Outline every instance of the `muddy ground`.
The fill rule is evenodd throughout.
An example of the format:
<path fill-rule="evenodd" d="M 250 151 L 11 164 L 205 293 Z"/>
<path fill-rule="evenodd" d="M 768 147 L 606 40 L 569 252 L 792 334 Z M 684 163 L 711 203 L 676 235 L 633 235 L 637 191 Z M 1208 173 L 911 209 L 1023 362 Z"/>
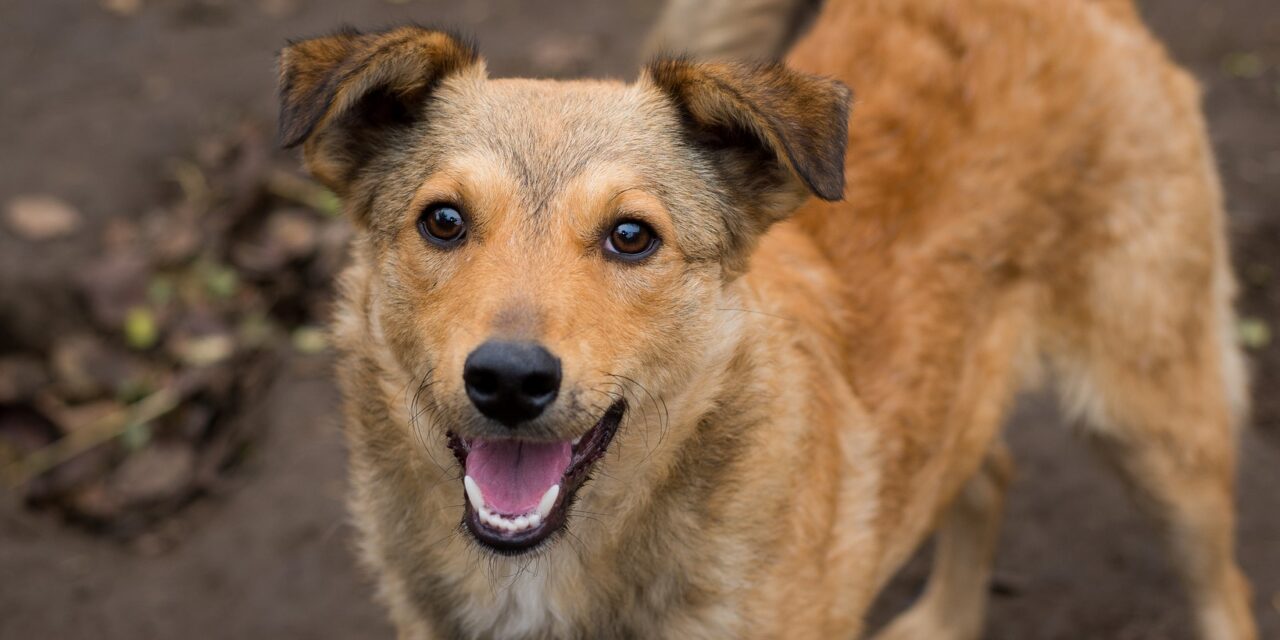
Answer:
<path fill-rule="evenodd" d="M 271 124 L 274 110 L 272 55 L 286 38 L 321 33 L 343 23 L 372 28 L 406 20 L 455 26 L 476 35 L 494 73 L 505 75 L 632 75 L 640 36 L 657 13 L 654 1 L 596 2 L 305 0 L 42 0 L 0 5 L 0 206 L 23 194 L 54 194 L 82 214 L 75 231 L 60 239 L 34 243 L 0 226 L 0 352 L 46 349 L 83 313 L 69 285 L 97 253 L 111 218 L 137 218 L 173 199 L 172 163 L 247 121 Z M 354 566 L 343 508 L 344 459 L 327 356 L 291 354 L 247 420 L 262 432 L 222 489 L 189 505 L 155 532 L 122 540 L 68 525 L 50 511 L 29 511 L 17 493 L 0 493 L 0 638 L 351 638 L 392 637 L 381 611 L 370 602 L 370 584 Z M 1210 126 L 1224 174 L 1255 379 L 1256 425 L 1244 434 L 1240 492 L 1239 556 L 1252 580 L 1263 638 L 1280 638 L 1280 350 L 1271 335 L 1280 316 L 1280 7 L 1271 0 L 1147 0 L 1142 7 L 1153 27 L 1205 85 Z M 1009 433 L 1021 466 L 1001 547 L 987 636 L 991 638 L 1189 638 L 1188 615 L 1154 532 L 1066 428 L 1050 400 L 1033 396 L 1021 402 Z M 923 580 L 924 564 L 918 558 L 889 589 L 875 613 L 878 621 L 909 602 Z"/>

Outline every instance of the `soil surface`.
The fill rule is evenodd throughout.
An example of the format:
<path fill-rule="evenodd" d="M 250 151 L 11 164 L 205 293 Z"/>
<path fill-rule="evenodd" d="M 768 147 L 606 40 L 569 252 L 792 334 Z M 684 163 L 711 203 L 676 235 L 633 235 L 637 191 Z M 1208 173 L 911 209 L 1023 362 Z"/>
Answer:
<path fill-rule="evenodd" d="M 43 0 L 0 4 L 0 205 L 26 194 L 54 194 L 81 213 L 78 230 L 62 239 L 34 244 L 0 227 L 0 349 L 44 349 L 80 311 L 68 285 L 99 247 L 112 218 L 139 218 L 172 196 L 172 164 L 245 120 L 270 124 L 275 110 L 273 55 L 286 38 L 318 34 L 344 23 L 370 28 L 406 21 L 452 26 L 474 34 L 495 75 L 633 77 L 639 42 L 658 11 L 657 2 L 364 0 Z M 226 489 L 189 506 L 157 532 L 122 543 L 68 526 L 53 515 L 27 510 L 17 495 L 0 493 L 0 638 L 390 638 L 393 634 L 354 560 L 343 500 L 345 472 L 336 396 L 325 355 L 293 355 L 251 412 L 264 431 Z M 1252 581 L 1263 639 L 1280 637 L 1280 339 L 1271 337 L 1280 314 L 1280 7 L 1272 0 L 1150 0 L 1141 4 L 1152 27 L 1204 84 L 1210 127 L 1224 177 L 1242 294 L 1241 308 L 1255 373 L 1255 426 L 1243 434 L 1238 553 Z M 1185 603 L 1154 529 L 1136 511 L 1107 473 L 1070 434 L 1050 399 L 1030 396 L 1021 402 L 1008 431 L 1020 466 L 999 554 L 987 638 L 1191 638 Z M 887 590 L 872 619 L 882 621 L 914 599 L 927 569 L 922 553 Z"/>

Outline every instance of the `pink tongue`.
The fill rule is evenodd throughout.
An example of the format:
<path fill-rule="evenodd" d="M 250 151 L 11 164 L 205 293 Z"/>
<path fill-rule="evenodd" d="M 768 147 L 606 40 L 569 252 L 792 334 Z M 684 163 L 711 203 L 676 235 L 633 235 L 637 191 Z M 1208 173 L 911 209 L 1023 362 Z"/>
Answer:
<path fill-rule="evenodd" d="M 533 511 L 546 491 L 561 480 L 571 461 L 572 445 L 567 441 L 545 443 L 511 440 L 478 440 L 472 441 L 466 461 L 466 472 L 477 484 L 482 491 L 485 503 L 493 510 L 506 515 L 519 515 Z"/>

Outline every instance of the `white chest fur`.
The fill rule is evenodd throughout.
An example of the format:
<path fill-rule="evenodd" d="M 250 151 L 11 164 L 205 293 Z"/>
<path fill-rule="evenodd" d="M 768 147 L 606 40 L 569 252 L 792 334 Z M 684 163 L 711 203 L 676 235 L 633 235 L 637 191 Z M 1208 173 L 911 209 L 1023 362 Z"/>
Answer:
<path fill-rule="evenodd" d="M 554 589 L 549 576 L 551 569 L 544 558 L 532 561 L 502 560 L 486 567 L 492 592 L 486 597 L 474 599 L 463 613 L 467 629 L 477 636 L 497 640 L 555 636 L 554 631 L 564 625 L 565 621 L 557 606 Z"/>

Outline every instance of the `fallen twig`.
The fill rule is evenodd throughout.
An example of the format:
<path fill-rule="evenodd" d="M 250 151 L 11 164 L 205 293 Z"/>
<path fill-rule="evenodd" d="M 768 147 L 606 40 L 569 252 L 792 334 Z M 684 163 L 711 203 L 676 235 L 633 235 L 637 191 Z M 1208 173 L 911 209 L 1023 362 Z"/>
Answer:
<path fill-rule="evenodd" d="M 153 393 L 123 409 L 109 414 L 24 457 L 5 468 L 2 476 L 9 487 L 17 489 L 44 473 L 101 444 L 120 436 L 131 426 L 147 423 L 157 419 L 178 407 L 190 386 L 176 383 Z"/>
<path fill-rule="evenodd" d="M 268 193 L 276 197 L 303 205 L 327 216 L 337 216 L 340 212 L 340 203 L 334 194 L 323 186 L 310 180 L 284 170 L 274 170 L 268 175 L 265 186 Z"/>

